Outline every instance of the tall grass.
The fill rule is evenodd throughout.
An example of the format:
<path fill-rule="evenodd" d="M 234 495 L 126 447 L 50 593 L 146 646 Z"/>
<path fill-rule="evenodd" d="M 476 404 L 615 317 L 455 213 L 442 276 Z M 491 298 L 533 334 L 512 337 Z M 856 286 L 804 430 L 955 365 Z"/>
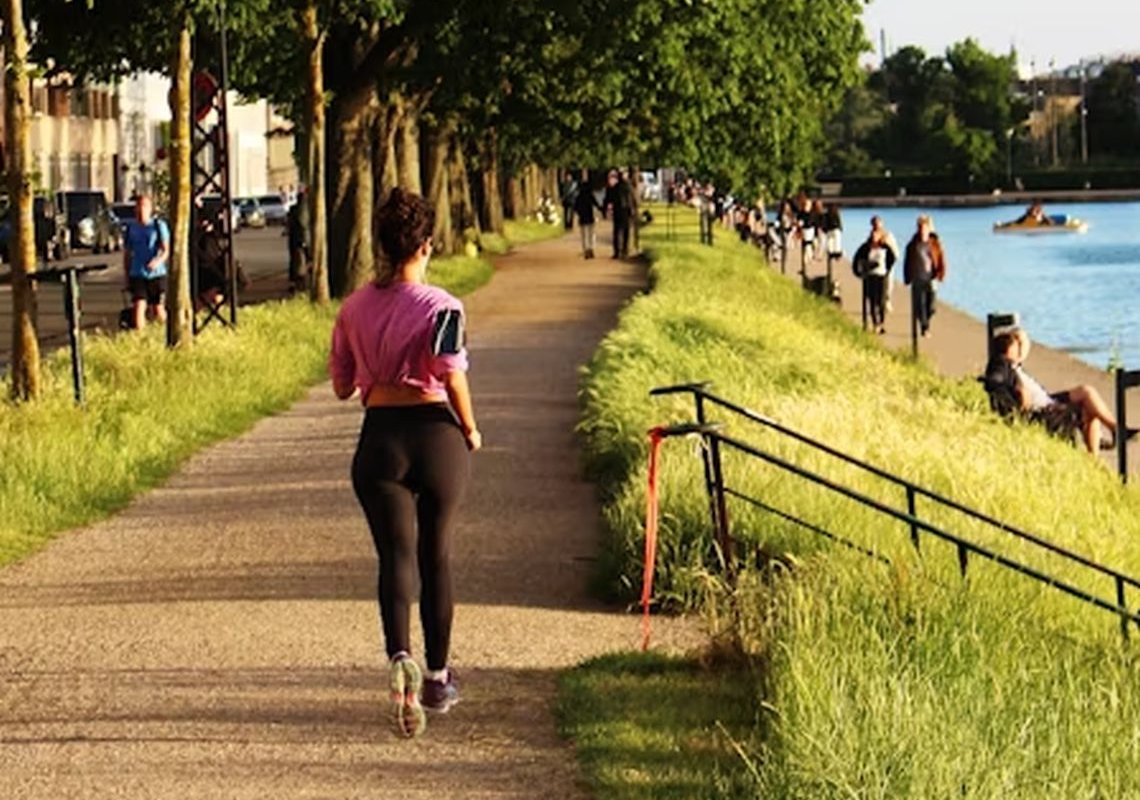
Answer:
<path fill-rule="evenodd" d="M 762 691 L 772 710 L 767 750 L 760 754 L 769 795 L 776 797 L 1120 797 L 1140 792 L 1129 758 L 1140 745 L 1140 719 L 1132 658 L 1120 646 L 1116 619 L 1006 570 L 974 560 L 963 583 L 952 547 L 927 538 L 916 556 L 904 526 L 766 466 L 730 455 L 725 462 L 728 483 L 891 558 L 892 568 L 852 558 L 776 518 L 737 504 L 729 507 L 734 533 L 747 549 L 760 546 L 796 565 L 787 575 L 745 578 L 731 603 L 709 589 L 710 543 L 702 476 L 692 445 L 667 442 L 662 469 L 661 599 L 705 607 L 730 626 L 769 669 Z M 719 392 L 827 443 L 1135 575 L 1140 575 L 1140 496 L 1124 489 L 1097 460 L 1031 426 L 1009 425 L 993 417 L 975 382 L 943 380 L 928 366 L 888 352 L 830 307 L 764 267 L 757 252 L 721 235 L 715 248 L 699 247 L 692 217 L 685 215 L 670 238 L 656 223 L 642 233 L 653 252 L 653 292 L 632 302 L 585 372 L 582 388 L 588 463 L 604 490 L 608 534 L 602 572 L 611 592 L 629 598 L 639 582 L 647 427 L 694 416 L 690 399 L 649 400 L 652 386 L 711 378 Z M 905 511 L 903 491 L 747 423 L 733 422 L 727 432 Z M 919 512 L 934 523 L 1111 599 L 1112 583 L 1035 552 L 1016 540 L 920 502 Z"/>
<path fill-rule="evenodd" d="M 85 336 L 86 408 L 73 405 L 67 352 L 50 353 L 44 363 L 44 399 L 19 406 L 0 402 L 0 564 L 7 564 L 37 549 L 59 531 L 100 519 L 124 507 L 134 495 L 158 484 L 200 447 L 242 432 L 260 418 L 288 407 L 306 388 L 323 379 L 335 307 L 319 308 L 299 299 L 242 308 L 238 328 L 208 327 L 188 349 L 173 351 L 166 348 L 158 325 L 136 335 L 110 336 L 99 334 Z M 428 280 L 459 295 L 488 282 L 494 269 L 483 259 L 450 258 L 432 261 Z"/>

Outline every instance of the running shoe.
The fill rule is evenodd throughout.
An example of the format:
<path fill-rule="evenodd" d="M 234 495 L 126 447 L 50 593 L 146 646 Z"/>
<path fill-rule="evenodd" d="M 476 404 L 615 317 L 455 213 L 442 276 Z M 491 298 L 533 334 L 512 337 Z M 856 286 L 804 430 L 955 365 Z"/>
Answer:
<path fill-rule="evenodd" d="M 449 669 L 446 680 L 433 680 L 429 678 L 423 682 L 422 704 L 425 709 L 431 712 L 440 714 L 447 713 L 460 699 L 455 673 Z"/>
<path fill-rule="evenodd" d="M 393 719 L 397 734 L 406 738 L 412 738 L 421 734 L 426 726 L 426 718 L 420 697 L 423 686 L 423 677 L 419 667 L 410 656 L 399 656 L 390 663 L 390 698 L 393 710 Z"/>

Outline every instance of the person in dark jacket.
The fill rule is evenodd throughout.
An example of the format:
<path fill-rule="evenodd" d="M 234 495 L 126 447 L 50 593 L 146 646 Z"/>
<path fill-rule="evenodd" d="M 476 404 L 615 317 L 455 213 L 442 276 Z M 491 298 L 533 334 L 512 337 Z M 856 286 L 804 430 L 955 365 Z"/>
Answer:
<path fill-rule="evenodd" d="M 904 263 L 904 282 L 912 287 L 913 312 L 916 316 L 921 334 L 924 338 L 929 335 L 930 322 L 935 310 L 935 280 L 940 282 L 945 279 L 946 267 L 944 253 L 938 236 L 934 232 L 931 217 L 925 214 L 918 217 L 916 232 L 907 246 Z"/>
<path fill-rule="evenodd" d="M 580 230 L 584 258 L 591 259 L 595 258 L 594 250 L 596 243 L 595 218 L 595 211 L 601 211 L 602 207 L 598 202 L 591 188 L 587 173 L 583 172 L 583 177 L 577 188 L 573 209 L 577 216 Z"/>
<path fill-rule="evenodd" d="M 628 258 L 631 220 L 635 209 L 632 187 L 623 172 L 611 175 L 610 184 L 605 197 L 605 210 L 612 220 L 613 224 L 613 259 Z"/>

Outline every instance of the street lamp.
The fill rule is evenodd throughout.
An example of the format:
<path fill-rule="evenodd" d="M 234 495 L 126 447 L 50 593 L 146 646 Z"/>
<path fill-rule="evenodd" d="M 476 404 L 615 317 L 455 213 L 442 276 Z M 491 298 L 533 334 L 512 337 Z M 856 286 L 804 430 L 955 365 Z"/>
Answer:
<path fill-rule="evenodd" d="M 1088 161 L 1087 120 L 1088 112 L 1086 102 L 1086 68 L 1082 60 L 1080 64 L 1080 112 L 1081 134 L 1081 152 L 1082 164 L 1087 165 Z"/>

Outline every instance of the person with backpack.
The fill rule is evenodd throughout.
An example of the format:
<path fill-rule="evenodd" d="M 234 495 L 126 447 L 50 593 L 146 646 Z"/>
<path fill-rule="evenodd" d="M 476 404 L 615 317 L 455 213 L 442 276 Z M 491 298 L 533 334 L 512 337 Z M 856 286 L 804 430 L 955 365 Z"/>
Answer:
<path fill-rule="evenodd" d="M 166 321 L 165 298 L 167 283 L 167 261 L 170 250 L 170 233 L 165 221 L 153 216 L 153 203 L 149 195 L 141 194 L 136 200 L 136 219 L 129 222 L 124 237 L 124 265 L 131 302 L 131 317 L 132 327 L 137 330 L 142 329 L 148 319 L 162 323 Z"/>

